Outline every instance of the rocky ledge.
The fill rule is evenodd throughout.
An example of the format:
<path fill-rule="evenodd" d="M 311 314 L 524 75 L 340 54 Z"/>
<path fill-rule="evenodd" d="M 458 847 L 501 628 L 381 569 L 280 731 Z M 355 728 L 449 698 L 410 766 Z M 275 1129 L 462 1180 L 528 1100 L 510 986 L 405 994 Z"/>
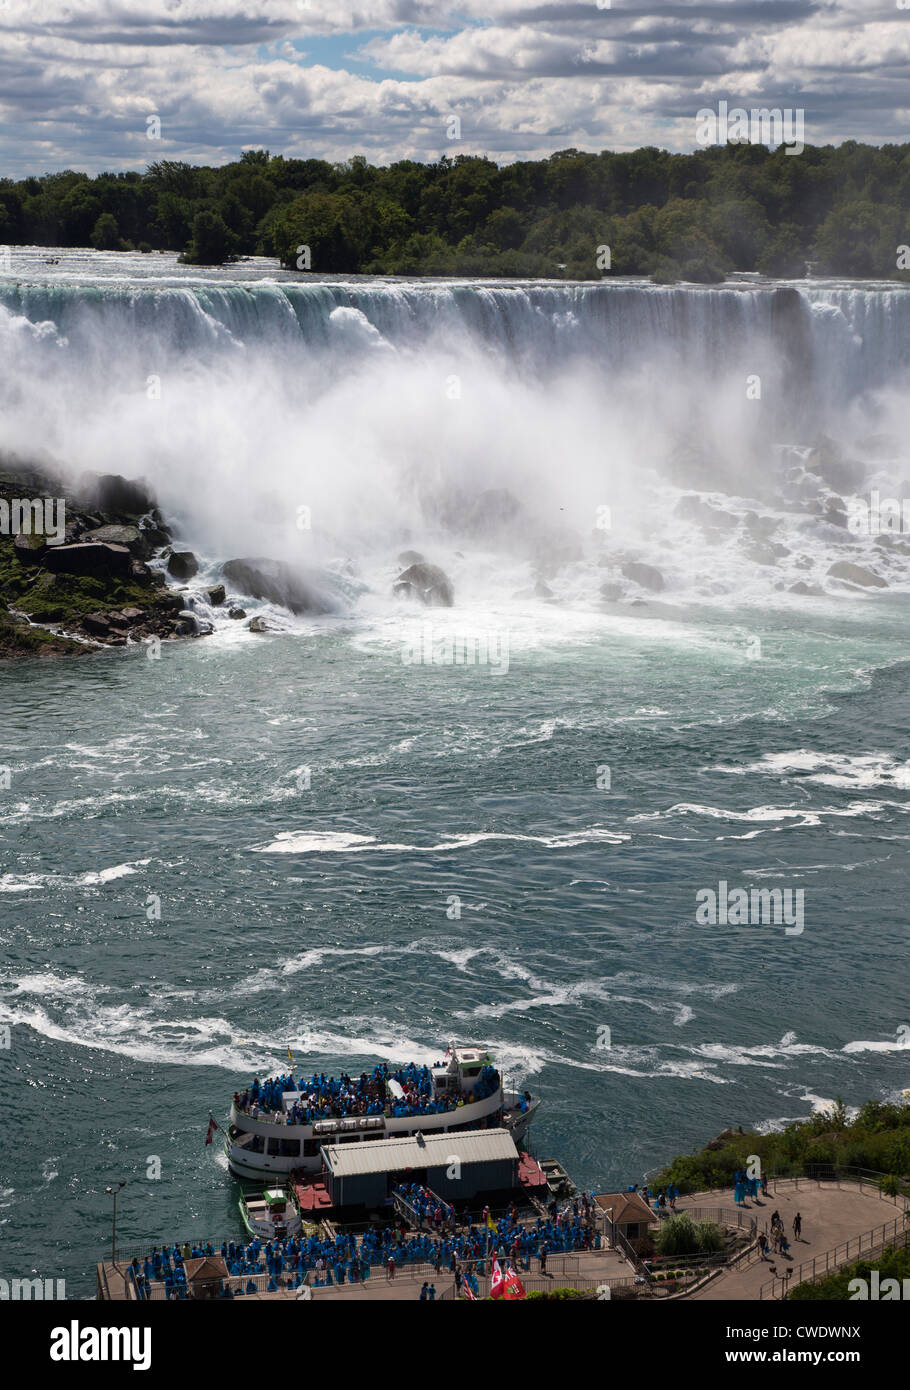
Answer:
<path fill-rule="evenodd" d="M 0 460 L 0 610 L 0 658 L 87 653 L 102 647 L 120 647 L 132 642 L 198 635 L 195 625 L 186 620 L 184 599 L 167 588 L 165 576 L 146 562 L 170 543 L 170 532 L 146 487 L 116 475 L 85 474 L 76 486 L 64 483 L 51 471 L 7 459 Z M 65 528 L 45 535 L 31 517 L 25 526 L 20 525 L 20 511 L 12 505 L 26 499 L 61 499 L 65 500 Z"/>

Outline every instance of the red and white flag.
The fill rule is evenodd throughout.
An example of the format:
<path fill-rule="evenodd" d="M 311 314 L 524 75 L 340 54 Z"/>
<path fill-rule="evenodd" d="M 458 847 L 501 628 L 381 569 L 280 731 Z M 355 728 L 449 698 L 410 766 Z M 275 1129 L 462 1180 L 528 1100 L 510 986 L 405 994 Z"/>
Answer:
<path fill-rule="evenodd" d="M 210 1113 L 209 1122 L 204 1145 L 209 1146 L 213 1141 L 214 1132 L 221 1128 Z"/>
<path fill-rule="evenodd" d="M 513 1265 L 509 1262 L 503 1282 L 503 1296 L 505 1300 L 518 1300 L 527 1298 L 526 1292 L 518 1274 Z"/>
<path fill-rule="evenodd" d="M 490 1296 L 495 1299 L 503 1296 L 504 1292 L 504 1280 L 502 1271 L 500 1267 L 498 1259 L 494 1257 L 492 1262 L 491 1273 L 491 1283 Z"/>

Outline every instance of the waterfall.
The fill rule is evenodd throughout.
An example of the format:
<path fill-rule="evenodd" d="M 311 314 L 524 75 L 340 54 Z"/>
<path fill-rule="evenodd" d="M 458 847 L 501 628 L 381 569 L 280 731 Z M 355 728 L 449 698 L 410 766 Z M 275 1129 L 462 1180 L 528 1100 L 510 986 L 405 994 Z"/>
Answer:
<path fill-rule="evenodd" d="M 735 494 L 756 493 L 783 445 L 808 445 L 824 433 L 850 446 L 862 434 L 905 432 L 903 383 L 910 355 L 910 289 L 806 283 L 660 287 L 630 282 L 592 284 L 243 280 L 238 267 L 221 280 L 168 277 L 0 281 L 2 446 L 26 458 L 52 457 L 71 475 L 90 468 L 145 477 L 194 542 L 215 552 L 251 553 L 266 526 L 271 548 L 297 554 L 306 532 L 323 553 L 349 553 L 380 540 L 392 546 L 454 524 L 480 491 L 506 488 L 537 511 L 581 526 L 604 501 L 641 514 L 654 477 Z"/>

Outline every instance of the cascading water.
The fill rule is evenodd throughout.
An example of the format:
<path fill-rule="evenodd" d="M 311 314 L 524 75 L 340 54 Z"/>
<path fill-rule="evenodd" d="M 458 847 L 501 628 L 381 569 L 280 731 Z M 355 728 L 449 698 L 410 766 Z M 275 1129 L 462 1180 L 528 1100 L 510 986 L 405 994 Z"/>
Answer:
<path fill-rule="evenodd" d="M 691 596 L 745 590 L 771 578 L 733 553 L 704 581 L 704 536 L 678 516 L 679 491 L 692 488 L 773 509 L 783 445 L 809 447 L 825 434 L 863 462 L 863 439 L 879 439 L 867 461 L 882 486 L 897 486 L 904 470 L 899 447 L 881 448 L 881 437 L 903 433 L 903 380 L 910 357 L 910 289 L 853 288 L 817 282 L 669 288 L 628 282 L 591 285 L 350 282 L 253 277 L 240 266 L 216 274 L 146 274 L 148 258 L 127 257 L 138 273 L 122 275 L 118 257 L 87 258 L 87 270 L 72 252 L 51 278 L 39 268 L 0 283 L 0 336 L 7 364 L 0 387 L 5 447 L 26 458 L 50 456 L 71 477 L 89 468 L 145 477 L 184 535 L 213 565 L 232 554 L 268 554 L 353 575 L 346 601 L 365 589 L 387 592 L 389 559 L 404 545 L 429 546 L 444 558 L 475 545 L 524 557 L 531 568 L 515 582 L 555 578 L 548 554 L 589 554 L 599 517 L 610 512 L 610 542 L 670 563 L 670 588 Z M 490 491 L 516 500 L 512 520 L 482 515 Z M 577 573 L 561 580 L 577 598 L 592 590 Z"/>

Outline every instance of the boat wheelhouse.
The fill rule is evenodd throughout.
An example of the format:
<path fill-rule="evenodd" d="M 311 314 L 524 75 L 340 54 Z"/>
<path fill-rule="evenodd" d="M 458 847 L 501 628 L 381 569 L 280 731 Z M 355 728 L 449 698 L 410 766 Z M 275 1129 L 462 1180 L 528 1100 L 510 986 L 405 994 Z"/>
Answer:
<path fill-rule="evenodd" d="M 302 1219 L 293 1188 L 286 1189 L 270 1188 L 242 1194 L 238 1203 L 242 1219 L 249 1234 L 268 1240 L 281 1239 L 298 1234 L 302 1228 Z"/>
<path fill-rule="evenodd" d="M 453 1042 L 442 1060 L 429 1067 L 412 1063 L 398 1068 L 383 1064 L 355 1078 L 344 1074 L 337 1079 L 320 1074 L 307 1078 L 291 1074 L 255 1081 L 245 1091 L 234 1095 L 224 1146 L 230 1170 L 235 1176 L 263 1181 L 288 1179 L 292 1174 L 317 1175 L 323 1168 L 322 1146 L 406 1138 L 419 1134 L 437 1134 L 489 1128 L 506 1129 L 518 1145 L 524 1138 L 540 1100 L 525 1092 L 505 1090 L 493 1057 L 483 1045 L 457 1046 Z"/>

